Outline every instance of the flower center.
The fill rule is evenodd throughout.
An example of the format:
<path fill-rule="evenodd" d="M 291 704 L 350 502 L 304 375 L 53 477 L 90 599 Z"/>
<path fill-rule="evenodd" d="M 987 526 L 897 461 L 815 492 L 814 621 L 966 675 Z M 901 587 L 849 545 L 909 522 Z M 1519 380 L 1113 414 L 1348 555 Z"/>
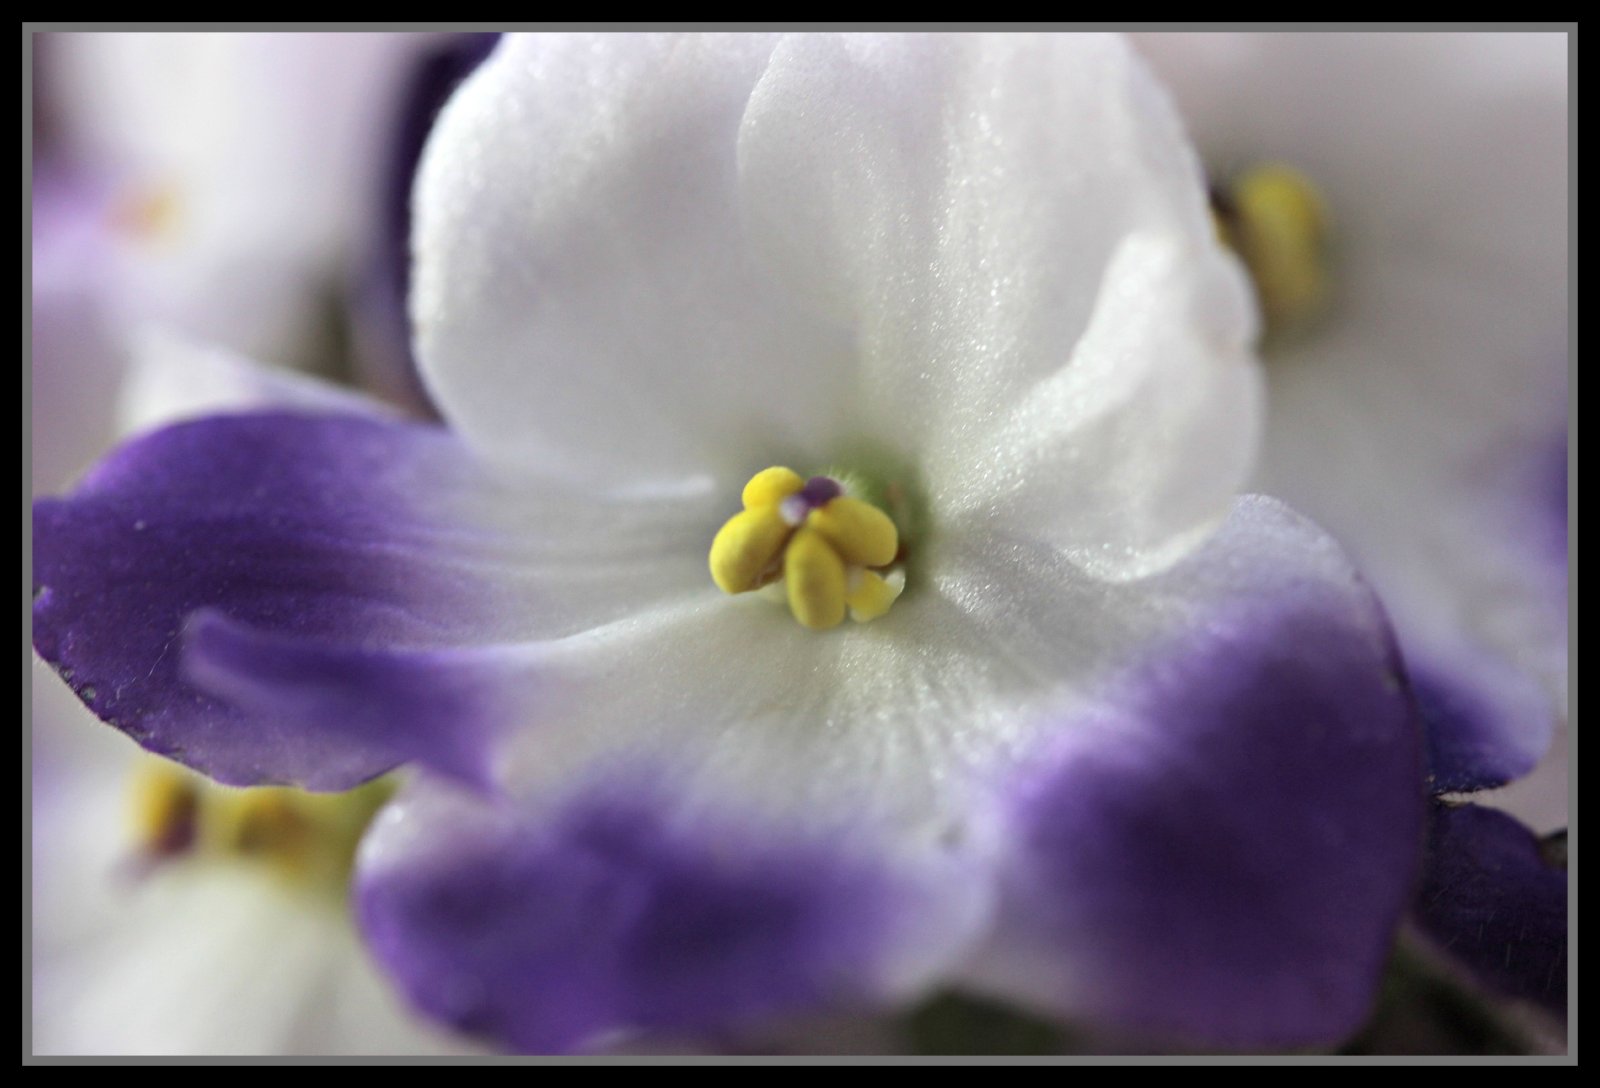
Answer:
<path fill-rule="evenodd" d="M 1326 204 L 1317 188 L 1305 175 L 1286 165 L 1269 163 L 1244 171 L 1225 184 L 1212 187 L 1212 208 L 1220 238 L 1242 258 L 1254 282 L 1270 338 L 1299 330 L 1325 310 L 1329 294 L 1328 254 L 1329 220 Z"/>
<path fill-rule="evenodd" d="M 724 523 L 711 544 L 709 563 L 712 578 L 725 593 L 738 594 L 782 583 L 787 603 L 798 623 L 817 631 L 839 625 L 847 612 L 855 622 L 866 622 L 886 614 L 905 586 L 905 571 L 894 565 L 899 555 L 900 535 L 894 521 L 876 506 L 848 493 L 844 484 L 829 476 L 812 476 L 808 481 L 786 467 L 772 467 L 755 474 L 742 490 L 743 510 Z"/>
<path fill-rule="evenodd" d="M 358 842 L 375 812 L 393 794 L 393 783 L 383 779 L 343 793 L 317 794 L 286 787 L 231 788 L 215 786 L 163 760 L 144 760 L 134 773 L 131 791 L 134 839 L 144 862 L 157 863 L 184 857 L 242 860 L 267 865 L 278 875 L 297 882 L 323 884 L 342 892 L 347 884 Z"/>

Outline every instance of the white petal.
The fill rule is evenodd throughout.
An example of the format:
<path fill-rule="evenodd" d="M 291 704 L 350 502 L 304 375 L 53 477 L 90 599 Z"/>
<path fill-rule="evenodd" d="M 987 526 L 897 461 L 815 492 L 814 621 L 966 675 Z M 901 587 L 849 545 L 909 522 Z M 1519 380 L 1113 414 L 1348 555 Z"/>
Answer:
<path fill-rule="evenodd" d="M 1193 155 L 1162 92 L 1118 39 L 1077 35 L 803 36 L 784 41 L 755 94 L 740 139 L 741 192 L 753 234 L 797 288 L 855 331 L 865 371 L 857 415 L 872 439 L 897 448 L 923 469 L 934 505 L 976 506 L 983 488 L 1011 489 L 1027 470 L 1026 506 L 1071 509 L 1076 525 L 1057 539 L 1104 572 L 1128 576 L 1170 560 L 1184 537 L 1221 514 L 1249 464 L 1255 406 L 1247 369 L 1252 323 L 1243 282 L 1228 262 L 1217 257 Z M 1123 327 L 1159 319 L 1162 329 Z"/>
<path fill-rule="evenodd" d="M 835 364 L 847 357 L 842 340 L 796 312 L 752 258 L 742 236 L 736 201 L 736 135 L 747 100 L 767 61 L 771 40 L 754 36 L 563 35 L 506 41 L 445 108 L 425 154 L 416 194 L 414 319 L 422 370 L 446 417 L 474 444 L 493 458 L 613 483 L 669 479 L 709 469 L 727 475 L 731 486 L 793 447 L 816 457 L 836 414 Z"/>

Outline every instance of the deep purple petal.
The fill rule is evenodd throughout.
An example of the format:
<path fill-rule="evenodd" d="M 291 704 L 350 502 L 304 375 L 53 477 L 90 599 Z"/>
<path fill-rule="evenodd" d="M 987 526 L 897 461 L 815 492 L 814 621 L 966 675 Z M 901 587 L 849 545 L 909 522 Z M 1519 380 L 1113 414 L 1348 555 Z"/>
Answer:
<path fill-rule="evenodd" d="M 412 183 L 429 132 L 441 107 L 461 82 L 485 59 L 500 37 L 494 33 L 469 33 L 445 35 L 415 61 L 402 94 L 381 194 L 375 203 L 381 220 L 376 229 L 377 242 L 361 288 L 359 304 L 359 344 L 368 384 L 395 401 L 428 415 L 436 415 L 420 379 L 411 351 L 406 299 L 410 278 L 410 207 Z"/>
<path fill-rule="evenodd" d="M 122 447 L 95 468 L 71 498 L 37 501 L 34 508 L 34 644 L 97 715 L 146 746 L 233 785 L 277 781 L 330 789 L 347 787 L 414 757 L 456 775 L 475 776 L 474 747 L 489 707 L 488 658 L 456 648 L 470 642 L 486 591 L 455 552 L 463 530 L 438 513 L 471 478 L 470 462 L 445 431 L 356 416 L 266 414 L 211 418 L 172 427 Z"/>
<path fill-rule="evenodd" d="M 1103 709 L 1062 724 L 1063 745 L 1024 788 L 1015 815 L 1018 847 L 1007 884 L 1002 952 L 1008 977 L 1027 979 L 1028 997 L 1121 1031 L 1227 1046 L 1296 1046 L 1335 1040 L 1358 1027 L 1369 1006 L 1410 887 L 1420 845 L 1423 792 L 1417 732 L 1389 642 L 1369 596 L 1353 587 L 1344 595 L 1323 589 L 1198 618 L 1191 631 L 1122 679 Z"/>
<path fill-rule="evenodd" d="M 1532 1000 L 1564 1014 L 1567 1006 L 1568 970 L 1568 883 L 1566 869 L 1546 862 L 1536 837 L 1516 820 L 1495 810 L 1473 805 L 1433 807 L 1421 887 L 1413 910 L 1420 926 L 1450 956 L 1466 966 L 1487 985 L 1514 996 Z"/>
<path fill-rule="evenodd" d="M 729 811 L 687 817 L 650 783 L 612 783 L 570 799 L 545 820 L 501 811 L 444 835 L 437 814 L 398 811 L 379 824 L 362 857 L 357 897 L 360 920 L 374 952 L 415 1004 L 429 1015 L 522 1052 L 566 1051 L 592 1044 L 600 1034 L 621 1029 L 652 1029 L 679 1036 L 741 1029 L 799 1009 L 847 1005 L 871 994 L 890 934 L 906 929 L 907 902 L 888 869 L 849 852 L 850 846 L 765 832 Z M 418 836 L 435 840 L 426 850 L 416 847 Z"/>
<path fill-rule="evenodd" d="M 1514 698 L 1517 676 L 1509 675 L 1495 689 L 1496 699 L 1487 698 L 1480 677 L 1468 677 L 1425 661 L 1412 660 L 1409 665 L 1412 688 L 1426 733 L 1429 787 L 1434 794 L 1483 790 L 1503 785 L 1530 771 L 1548 746 L 1552 725 L 1541 693 L 1534 693 L 1533 698 Z"/>

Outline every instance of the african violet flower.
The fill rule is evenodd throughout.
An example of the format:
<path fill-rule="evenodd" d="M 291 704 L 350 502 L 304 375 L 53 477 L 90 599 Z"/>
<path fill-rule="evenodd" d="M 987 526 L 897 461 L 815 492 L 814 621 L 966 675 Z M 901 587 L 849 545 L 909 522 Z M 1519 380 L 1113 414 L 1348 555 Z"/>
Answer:
<path fill-rule="evenodd" d="M 1142 35 L 1138 43 L 1170 82 L 1220 192 L 1240 219 L 1240 198 L 1261 200 L 1259 162 L 1285 163 L 1315 187 L 1317 243 L 1298 257 L 1249 252 L 1270 313 L 1294 318 L 1270 288 L 1296 284 L 1296 264 L 1318 280 L 1307 319 L 1267 340 L 1268 422 L 1257 485 L 1310 513 L 1349 546 L 1393 618 L 1428 728 L 1430 785 L 1440 795 L 1497 786 L 1530 771 L 1565 722 L 1567 654 L 1567 38 L 1559 34 L 1326 34 Z M 1436 809 L 1417 914 L 1425 930 L 1503 990 L 1565 1006 L 1566 893 L 1564 872 L 1540 864 L 1534 836 L 1492 813 Z M 1559 732 L 1557 747 L 1536 778 L 1499 801 L 1543 831 L 1566 827 L 1565 741 Z M 1291 240 L 1296 234 L 1281 191 L 1260 215 Z"/>
<path fill-rule="evenodd" d="M 1273 500 L 1228 498 L 1249 469 L 1256 407 L 1248 291 L 1235 263 L 1216 248 L 1196 164 L 1164 96 L 1119 40 L 1094 37 L 605 37 L 508 40 L 453 98 L 432 138 L 416 192 L 414 317 L 423 372 L 449 430 L 351 413 L 237 415 L 178 426 L 123 447 L 65 499 L 36 505 L 35 645 L 101 717 L 146 745 L 226 782 L 284 781 L 340 790 L 411 759 L 430 772 L 381 813 L 356 862 L 361 918 L 369 943 L 408 997 L 433 1016 L 522 1050 L 583 1047 L 618 1029 L 716 1033 L 818 1008 L 878 1007 L 952 981 L 1123 1030 L 1227 1046 L 1294 1045 L 1339 1038 L 1363 1016 L 1413 872 L 1421 819 L 1419 746 L 1380 610 L 1327 537 Z M 782 577 L 802 624 L 759 592 L 726 597 L 707 575 L 713 536 L 740 511 L 741 497 L 773 530 L 740 543 L 749 576 L 718 578 L 733 590 Z M 828 626 L 867 567 L 905 584 L 886 612 Z M 841 495 L 878 507 L 893 522 L 894 548 L 825 527 Z M 755 475 L 778 464 L 817 478 L 795 505 L 791 476 Z"/>

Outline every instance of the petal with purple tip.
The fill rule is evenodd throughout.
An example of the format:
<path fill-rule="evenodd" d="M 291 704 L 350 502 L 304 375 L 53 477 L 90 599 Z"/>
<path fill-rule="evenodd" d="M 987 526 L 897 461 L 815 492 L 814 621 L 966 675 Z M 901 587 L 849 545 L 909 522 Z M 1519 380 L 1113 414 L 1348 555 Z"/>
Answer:
<path fill-rule="evenodd" d="M 354 416 L 273 414 L 216 418 L 175 426 L 124 446 L 97 467 L 71 497 L 35 504 L 35 646 L 97 714 L 145 745 L 232 784 L 285 780 L 323 788 L 345 788 L 410 758 L 430 758 L 459 771 L 461 714 L 409 725 L 319 713 L 270 723 L 205 682 L 243 667 L 241 657 L 254 657 L 256 668 L 291 669 L 304 686 L 342 665 L 341 683 L 403 681 L 406 669 L 382 669 L 376 655 L 391 649 L 428 650 L 460 640 L 482 605 L 478 589 L 455 569 L 429 508 L 468 474 L 444 433 Z M 281 644 L 287 638 L 299 647 L 292 669 Z"/>
<path fill-rule="evenodd" d="M 1564 1013 L 1567 1005 L 1568 913 L 1568 879 L 1564 865 L 1555 865 L 1542 855 L 1539 840 L 1514 819 L 1498 811 L 1474 805 L 1456 807 L 1439 805 L 1433 808 L 1422 881 L 1413 911 L 1423 930 L 1448 954 L 1493 988 Z"/>
<path fill-rule="evenodd" d="M 916 981 L 966 927 L 949 925 L 959 885 L 945 887 L 873 853 L 868 828 L 846 841 L 779 832 L 722 803 L 696 806 L 663 785 L 660 774 L 603 776 L 539 813 L 415 787 L 380 818 L 359 859 L 358 911 L 371 948 L 425 1013 L 523 1052 L 578 1050 L 617 1030 L 656 1030 L 681 1036 L 749 1029 L 786 1014 L 876 1001 Z"/>
<path fill-rule="evenodd" d="M 996 945 L 977 970 L 979 981 L 1001 992 L 1125 1032 L 1228 1046 L 1295 1046 L 1336 1040 L 1358 1026 L 1369 1005 L 1410 886 L 1421 830 L 1422 793 L 1417 731 L 1379 611 L 1358 582 L 1228 602 L 1209 609 L 1112 683 L 1098 706 L 1061 725 L 1061 742 L 1024 777 L 1013 802 L 1010 853 Z"/>

